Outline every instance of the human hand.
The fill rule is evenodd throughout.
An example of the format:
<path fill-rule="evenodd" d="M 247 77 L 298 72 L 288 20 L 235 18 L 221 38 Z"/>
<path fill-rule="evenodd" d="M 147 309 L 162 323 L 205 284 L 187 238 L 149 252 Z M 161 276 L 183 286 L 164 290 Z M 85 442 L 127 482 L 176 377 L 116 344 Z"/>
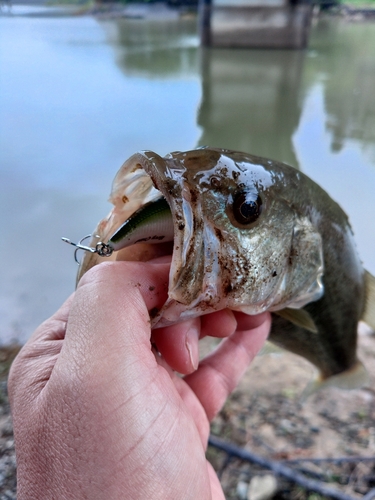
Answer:
<path fill-rule="evenodd" d="M 163 304 L 166 298 L 169 266 L 165 264 L 124 262 L 111 262 L 94 267 L 82 278 L 76 291 L 55 314 L 38 328 L 15 360 L 9 378 L 9 391 L 13 417 L 18 469 L 18 500 L 69 499 L 190 500 L 225 499 L 214 469 L 205 460 L 210 421 L 219 410 L 245 370 L 264 342 L 270 328 L 270 315 L 250 316 L 222 311 L 152 332 L 152 342 L 157 345 L 158 352 L 151 348 L 150 339 L 151 334 L 148 311 Z M 198 339 L 207 334 L 226 338 L 215 352 L 199 363 Z M 181 378 L 173 370 L 189 375 Z"/>

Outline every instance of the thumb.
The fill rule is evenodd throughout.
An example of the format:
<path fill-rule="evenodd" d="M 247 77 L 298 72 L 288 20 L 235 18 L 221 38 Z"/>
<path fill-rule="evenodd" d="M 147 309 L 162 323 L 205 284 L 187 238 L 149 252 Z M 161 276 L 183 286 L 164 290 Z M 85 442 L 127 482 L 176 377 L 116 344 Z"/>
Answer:
<path fill-rule="evenodd" d="M 69 370 L 78 370 L 82 376 L 86 376 L 88 371 L 102 372 L 103 377 L 107 377 L 118 368 L 124 369 L 125 365 L 135 363 L 143 352 L 142 361 L 156 363 L 150 348 L 150 311 L 163 305 L 167 297 L 169 264 L 161 264 L 126 262 L 108 262 L 92 268 L 80 281 L 69 315 L 64 345 L 58 363 L 69 365 Z"/>
<path fill-rule="evenodd" d="M 150 350 L 149 336 L 150 338 L 149 310 L 162 306 L 167 296 L 169 265 L 131 262 L 113 262 L 102 264 L 93 268 L 82 278 L 76 291 L 53 316 L 40 325 L 19 353 L 11 368 L 8 383 L 11 404 L 20 396 L 23 404 L 33 401 L 48 383 L 56 370 L 56 364 L 65 365 L 70 372 L 83 368 L 87 362 L 92 365 L 93 360 L 101 360 L 109 363 L 111 357 L 123 357 L 129 346 L 141 343 Z"/>

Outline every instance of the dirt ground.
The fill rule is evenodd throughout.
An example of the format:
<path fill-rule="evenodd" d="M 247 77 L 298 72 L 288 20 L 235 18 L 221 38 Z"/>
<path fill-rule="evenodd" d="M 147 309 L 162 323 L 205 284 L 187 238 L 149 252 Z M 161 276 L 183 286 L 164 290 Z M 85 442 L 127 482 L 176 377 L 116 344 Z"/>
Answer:
<path fill-rule="evenodd" d="M 312 378 L 314 373 L 310 364 L 303 359 L 286 352 L 261 355 L 257 357 L 236 390 L 212 424 L 211 433 L 268 459 L 286 461 L 297 460 L 298 469 L 308 473 L 306 477 L 326 481 L 341 492 L 354 498 L 360 498 L 375 487 L 375 335 L 369 331 L 365 325 L 361 325 L 359 340 L 359 356 L 369 372 L 369 385 L 361 390 L 345 391 L 333 388 L 328 388 L 317 392 L 301 403 L 301 394 Z M 228 463 L 228 455 L 210 446 L 208 454 L 210 460 L 219 474 L 228 500 L 246 498 L 241 492 L 254 476 L 269 473 L 265 470 L 235 458 Z M 277 489 L 272 498 L 310 499 L 320 497 L 282 480 L 278 479 Z M 314 459 L 352 457 L 352 463 L 345 460 L 339 464 L 328 462 L 317 463 Z M 371 457 L 371 460 L 360 460 L 359 457 Z"/>

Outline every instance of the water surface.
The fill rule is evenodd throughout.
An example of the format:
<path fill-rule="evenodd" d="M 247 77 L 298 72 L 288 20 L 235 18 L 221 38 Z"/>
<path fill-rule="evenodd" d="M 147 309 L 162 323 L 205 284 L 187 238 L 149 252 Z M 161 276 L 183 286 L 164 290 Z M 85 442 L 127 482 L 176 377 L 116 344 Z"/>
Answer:
<path fill-rule="evenodd" d="M 74 288 L 75 266 L 72 249 L 60 241 L 61 236 L 78 239 L 92 230 L 96 223 L 111 208 L 106 201 L 114 174 L 124 160 L 138 149 L 153 149 L 160 154 L 205 145 L 238 149 L 284 161 L 306 172 L 330 192 L 351 216 L 361 257 L 369 270 L 375 273 L 375 233 L 372 219 L 375 213 L 375 99 L 373 90 L 375 78 L 375 24 L 346 24 L 336 21 L 321 21 L 314 26 L 309 49 L 304 51 L 199 50 L 194 20 L 99 20 L 89 17 L 50 17 L 0 16 L 0 199 L 4 240 L 1 246 L 0 339 L 4 343 L 15 338 L 24 341 L 36 325 L 53 312 Z"/>

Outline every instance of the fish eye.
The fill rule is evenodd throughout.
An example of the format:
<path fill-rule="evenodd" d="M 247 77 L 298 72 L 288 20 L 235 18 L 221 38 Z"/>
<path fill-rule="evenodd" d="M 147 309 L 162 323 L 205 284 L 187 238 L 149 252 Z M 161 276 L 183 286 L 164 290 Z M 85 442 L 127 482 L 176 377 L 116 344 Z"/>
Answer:
<path fill-rule="evenodd" d="M 238 223 L 245 225 L 250 224 L 256 221 L 259 217 L 262 211 L 262 201 L 260 197 L 257 193 L 246 191 L 241 191 L 234 196 L 233 205 L 232 205 L 234 217 Z"/>

